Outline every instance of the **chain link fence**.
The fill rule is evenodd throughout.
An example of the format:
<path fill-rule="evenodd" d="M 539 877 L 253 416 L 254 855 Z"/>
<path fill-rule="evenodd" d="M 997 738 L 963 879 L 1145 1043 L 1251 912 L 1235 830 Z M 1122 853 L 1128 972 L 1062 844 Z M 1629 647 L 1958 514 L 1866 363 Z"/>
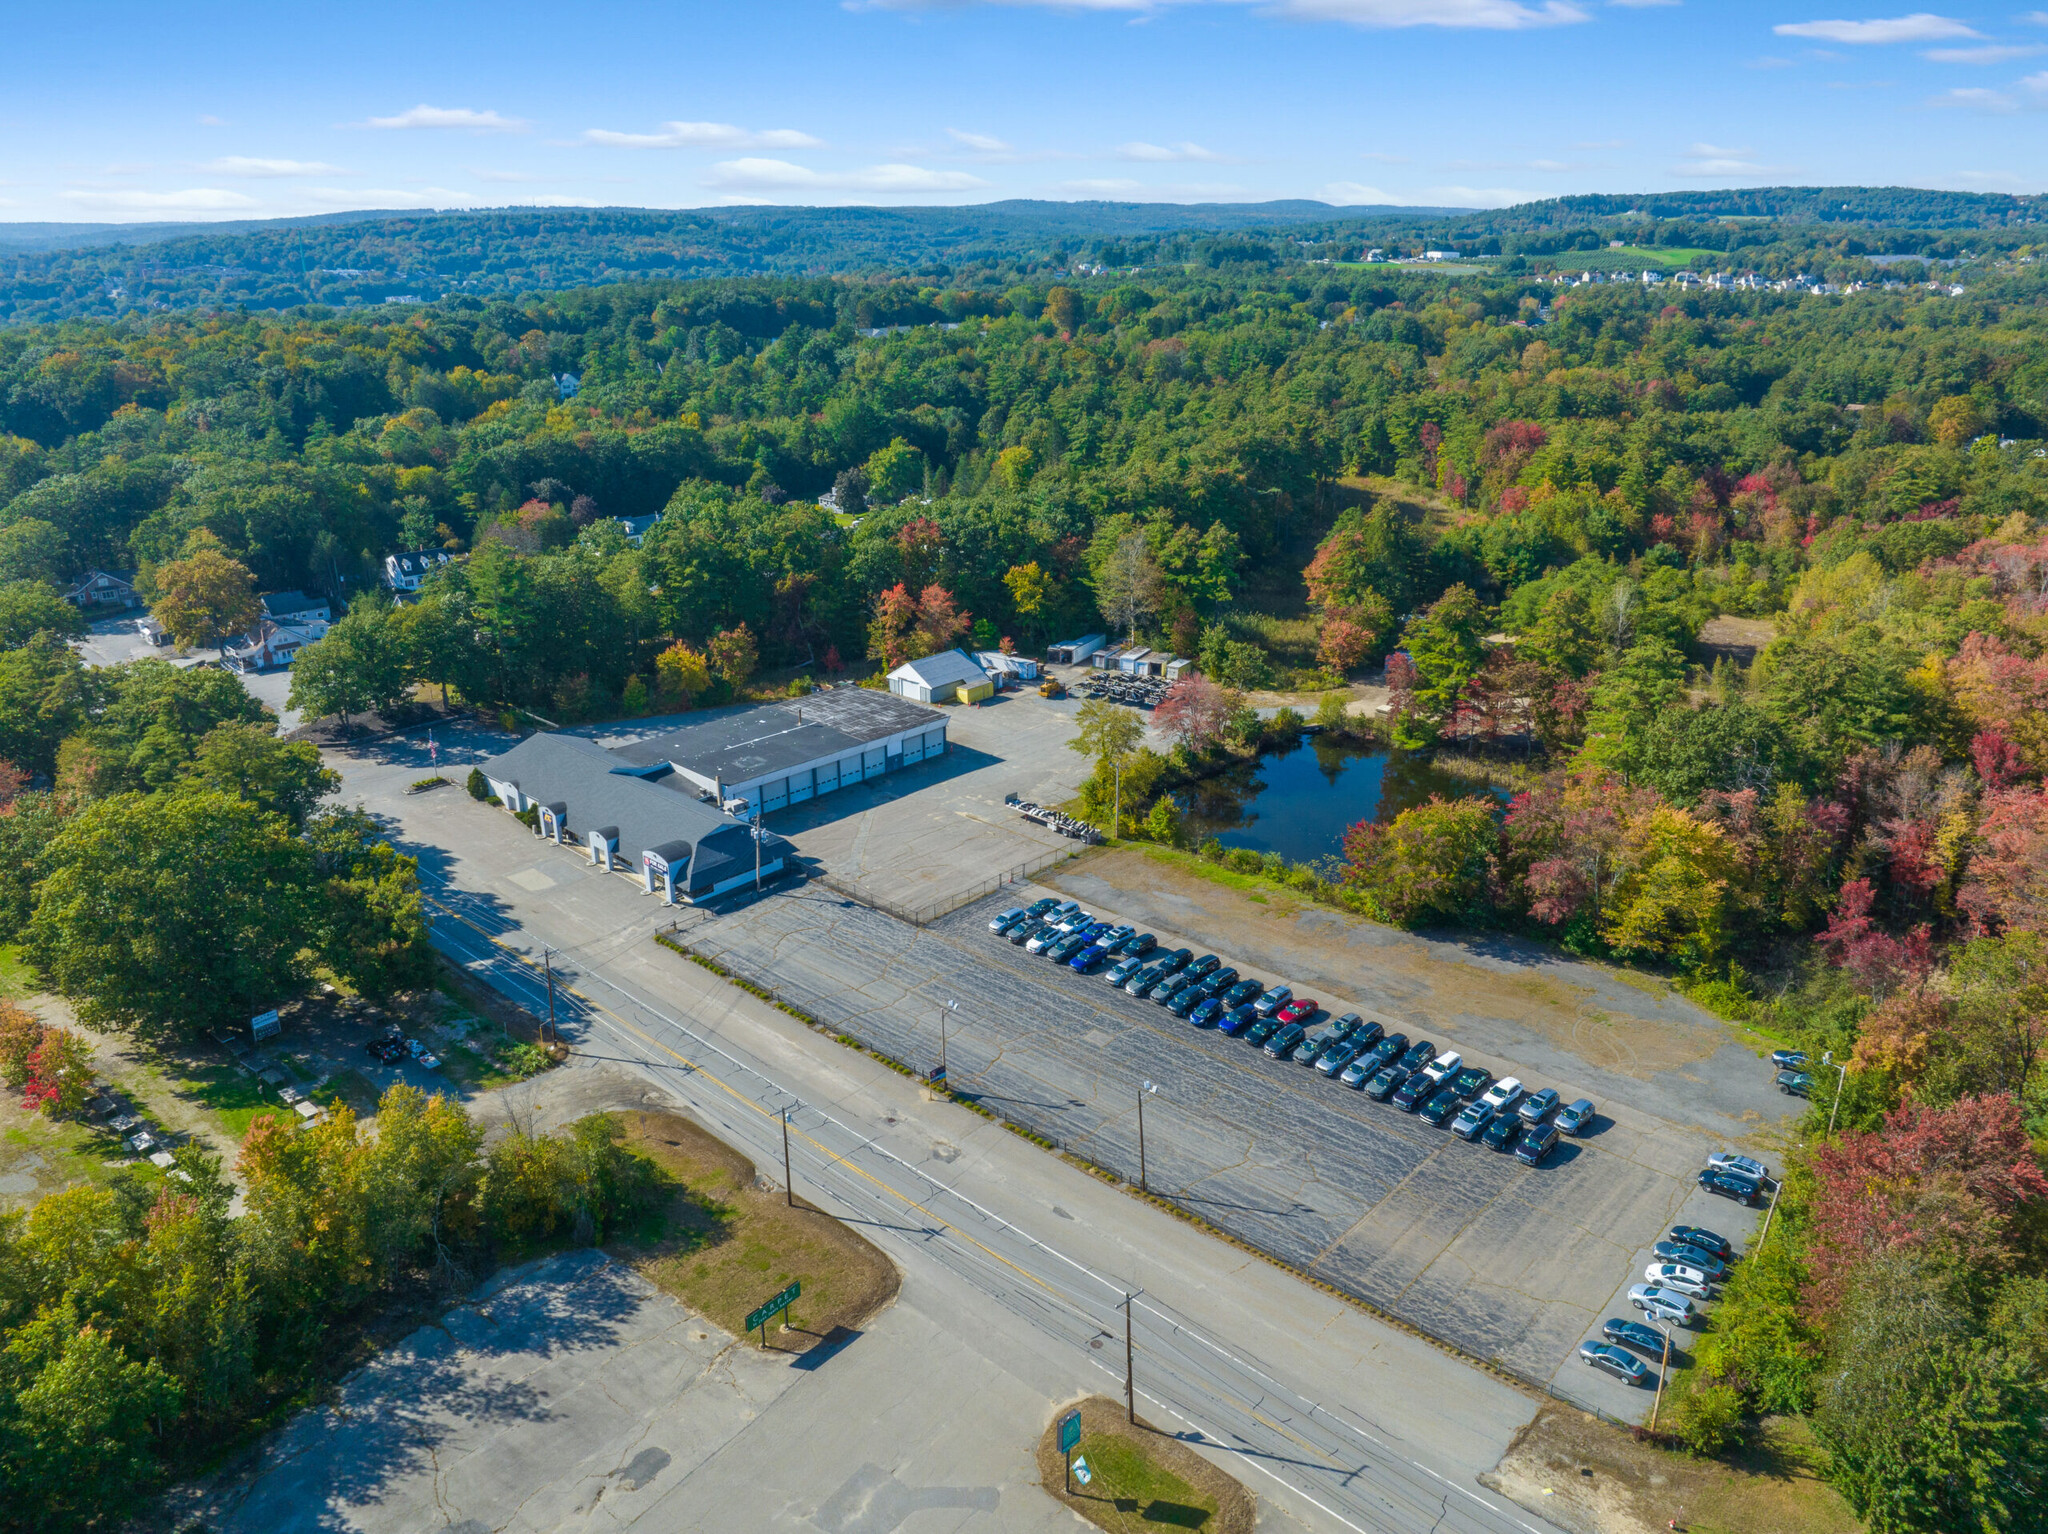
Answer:
<path fill-rule="evenodd" d="M 966 888 L 956 888 L 930 902 L 913 906 L 878 894 L 856 879 L 828 872 L 817 875 L 821 882 L 865 905 L 915 925 L 924 926 L 1009 885 L 1022 883 L 1027 879 L 1075 855 L 1081 849 L 1055 848 L 1030 858 Z"/>

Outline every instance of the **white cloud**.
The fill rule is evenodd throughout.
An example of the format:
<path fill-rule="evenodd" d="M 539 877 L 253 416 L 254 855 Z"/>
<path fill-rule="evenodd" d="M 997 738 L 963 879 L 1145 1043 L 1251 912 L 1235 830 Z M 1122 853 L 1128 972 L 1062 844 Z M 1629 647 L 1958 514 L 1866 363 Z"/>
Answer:
<path fill-rule="evenodd" d="M 477 167 L 465 167 L 468 173 L 485 182 L 494 183 L 527 184 L 538 182 L 541 178 L 526 172 L 499 170 Z"/>
<path fill-rule="evenodd" d="M 1946 64 L 1983 65 L 1994 64 L 2037 55 L 2044 51 L 2042 45 L 1989 45 L 1980 47 L 1935 49 L 1925 51 L 1922 56 L 1933 62 Z"/>
<path fill-rule="evenodd" d="M 1687 178 L 1721 179 L 1755 176 L 1769 173 L 1769 167 L 1757 162 L 1751 149 L 1696 143 L 1686 151 L 1682 163 L 1672 168 L 1670 174 Z"/>
<path fill-rule="evenodd" d="M 1863 45 L 1936 41 L 1954 38 L 1974 38 L 1982 35 L 1961 21 L 1923 12 L 1895 18 L 1864 20 L 1827 20 L 1779 24 L 1772 29 L 1777 35 Z"/>
<path fill-rule="evenodd" d="M 948 128 L 947 132 L 958 143 L 968 148 L 986 153 L 1007 153 L 1013 147 L 999 138 L 989 135 Z"/>
<path fill-rule="evenodd" d="M 1956 88 L 1931 99 L 1929 105 L 1963 107 L 1998 113 L 2008 113 L 2018 110 L 2020 103 L 2010 94 L 1987 88 Z"/>
<path fill-rule="evenodd" d="M 1591 15 L 1578 0 L 1221 0 L 1225 3 L 1256 4 L 1264 14 L 1311 20 L 1335 21 L 1371 29 L 1431 26 L 1458 29 L 1519 30 L 1588 21 Z M 1040 6 L 1070 11 L 1135 13 L 1142 20 L 1177 4 L 1204 3 L 1208 0 L 981 0 L 985 3 Z M 850 9 L 922 10 L 963 2 L 959 0 L 842 0 Z"/>
<path fill-rule="evenodd" d="M 1744 67 L 1757 70 L 1773 70 L 1793 67 L 1793 61 L 1782 57 L 1767 55 L 1748 61 Z"/>
<path fill-rule="evenodd" d="M 1323 200 L 1339 205 L 1395 205 L 1399 200 L 1380 188 L 1351 181 L 1339 181 L 1326 184 L 1322 189 Z"/>
<path fill-rule="evenodd" d="M 479 132 L 523 132 L 529 126 L 524 120 L 505 117 L 493 110 L 480 111 L 464 108 L 443 108 L 422 104 L 393 116 L 370 118 L 360 126 L 382 130 L 434 129 Z"/>
<path fill-rule="evenodd" d="M 198 125 L 213 127 L 223 127 L 228 126 L 227 120 L 212 114 L 201 114 L 197 119 Z"/>
<path fill-rule="evenodd" d="M 1086 196 L 1123 198 L 1145 190 L 1144 184 L 1135 180 L 1111 178 L 1085 178 L 1058 183 L 1056 190 Z"/>
<path fill-rule="evenodd" d="M 1572 164 L 1552 159 L 1541 159 L 1522 161 L 1479 161 L 1462 159 L 1448 162 L 1447 168 L 1460 171 L 1480 170 L 1485 171 L 1502 171 L 1531 170 L 1549 173 L 1569 171 L 1578 168 Z"/>
<path fill-rule="evenodd" d="M 964 171 L 944 171 L 904 164 L 882 164 L 846 172 L 821 172 L 780 159 L 746 158 L 715 163 L 706 184 L 717 189 L 748 191 L 826 190 L 903 194 L 972 191 L 990 184 Z"/>
<path fill-rule="evenodd" d="M 1958 179 L 1968 182 L 2004 186 L 2020 186 L 2028 184 L 2018 175 L 2008 172 L 1963 171 L 1956 174 Z"/>
<path fill-rule="evenodd" d="M 238 156 L 224 156 L 216 159 L 200 168 L 215 174 L 248 178 L 268 178 L 350 174 L 338 167 L 320 162 Z"/>
<path fill-rule="evenodd" d="M 1186 162 L 1222 163 L 1224 157 L 1189 141 L 1167 146 L 1138 141 L 1119 145 L 1115 152 L 1117 159 L 1153 163 Z"/>
<path fill-rule="evenodd" d="M 582 136 L 584 142 L 612 147 L 635 148 L 801 149 L 823 147 L 821 140 L 795 129 L 748 130 L 726 123 L 669 121 L 652 133 L 632 133 L 590 128 Z"/>
<path fill-rule="evenodd" d="M 134 190 L 115 191 L 76 189 L 61 192 L 59 197 L 84 207 L 117 211 L 159 211 L 200 212 L 233 210 L 257 205 L 256 199 L 238 191 L 214 188 L 191 188 L 165 192 Z"/>

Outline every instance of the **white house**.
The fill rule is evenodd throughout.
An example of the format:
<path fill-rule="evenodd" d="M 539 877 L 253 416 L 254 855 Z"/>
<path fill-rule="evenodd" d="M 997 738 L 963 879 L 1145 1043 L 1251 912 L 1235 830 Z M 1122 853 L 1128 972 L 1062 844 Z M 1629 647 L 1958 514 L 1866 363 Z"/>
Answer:
<path fill-rule="evenodd" d="M 993 685 L 987 673 L 961 650 L 953 649 L 909 662 L 888 674 L 889 690 L 897 696 L 922 704 L 954 700 L 974 702 L 992 695 Z"/>
<path fill-rule="evenodd" d="M 661 518 L 662 514 L 657 512 L 635 517 L 618 517 L 614 519 L 624 531 L 628 541 L 632 546 L 638 547 L 646 534 Z"/>
<path fill-rule="evenodd" d="M 434 570 L 448 563 L 451 557 L 444 551 L 423 549 L 390 555 L 384 560 L 386 583 L 394 592 L 415 593 L 419 591 L 427 578 Z"/>
<path fill-rule="evenodd" d="M 268 618 L 260 619 L 255 630 L 223 646 L 222 663 L 227 669 L 240 673 L 260 672 L 290 665 L 300 649 L 324 636 L 330 625 L 322 618 L 310 617 L 300 621 L 281 623 Z"/>
<path fill-rule="evenodd" d="M 264 594 L 260 599 L 263 616 L 279 623 L 290 624 L 301 624 L 311 621 L 327 624 L 332 621 L 331 605 L 328 600 L 292 590 Z"/>

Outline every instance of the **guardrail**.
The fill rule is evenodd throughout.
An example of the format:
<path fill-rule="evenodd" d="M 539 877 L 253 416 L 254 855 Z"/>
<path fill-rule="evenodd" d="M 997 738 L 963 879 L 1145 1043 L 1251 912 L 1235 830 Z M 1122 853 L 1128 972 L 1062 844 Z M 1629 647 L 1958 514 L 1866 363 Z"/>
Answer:
<path fill-rule="evenodd" d="M 963 889 L 952 890 L 935 900 L 919 906 L 910 906 L 878 894 L 856 879 L 827 872 L 818 874 L 819 881 L 865 905 L 915 925 L 923 926 L 1011 884 L 1017 884 L 1046 869 L 1073 856 L 1081 849 L 1077 847 L 1050 849 Z"/>

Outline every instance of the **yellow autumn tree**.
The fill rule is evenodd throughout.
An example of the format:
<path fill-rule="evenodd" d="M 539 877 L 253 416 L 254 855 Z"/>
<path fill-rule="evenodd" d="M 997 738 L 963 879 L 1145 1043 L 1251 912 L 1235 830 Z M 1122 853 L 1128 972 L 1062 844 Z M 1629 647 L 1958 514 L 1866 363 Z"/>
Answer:
<path fill-rule="evenodd" d="M 1635 818 L 1628 830 L 1623 870 L 1603 916 L 1603 935 L 1618 955 L 1664 959 L 1686 969 L 1702 969 L 1717 958 L 1726 942 L 1728 908 L 1739 871 L 1734 850 L 1722 828 L 1699 820 L 1685 810 L 1661 802 Z"/>

